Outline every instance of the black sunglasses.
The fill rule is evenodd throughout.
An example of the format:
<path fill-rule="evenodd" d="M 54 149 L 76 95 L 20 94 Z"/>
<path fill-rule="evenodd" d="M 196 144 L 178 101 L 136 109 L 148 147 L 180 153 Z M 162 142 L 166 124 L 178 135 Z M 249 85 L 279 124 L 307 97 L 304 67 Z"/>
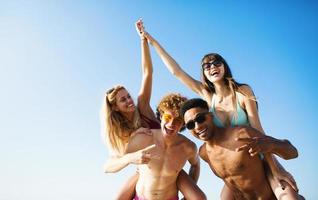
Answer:
<path fill-rule="evenodd" d="M 199 124 L 203 123 L 206 119 L 206 114 L 210 113 L 208 112 L 201 112 L 200 114 L 199 112 L 193 120 L 189 120 L 185 125 L 188 130 L 191 130 L 195 128 L 195 122 L 197 122 Z"/>
<path fill-rule="evenodd" d="M 205 70 L 211 70 L 209 69 L 213 66 L 212 65 L 216 67 L 220 67 L 222 65 L 222 61 L 218 60 L 214 60 L 213 62 L 204 63 L 202 64 L 202 68 Z"/>

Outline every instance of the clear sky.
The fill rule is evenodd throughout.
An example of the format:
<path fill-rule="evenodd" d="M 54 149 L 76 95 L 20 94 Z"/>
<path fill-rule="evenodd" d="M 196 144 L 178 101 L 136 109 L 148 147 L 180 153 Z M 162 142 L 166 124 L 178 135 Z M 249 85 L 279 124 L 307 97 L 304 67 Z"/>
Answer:
<path fill-rule="evenodd" d="M 200 58 L 207 53 L 218 52 L 227 60 L 237 81 L 247 83 L 252 87 L 259 101 L 259 111 L 263 127 L 267 134 L 280 138 L 287 138 L 298 148 L 299 158 L 287 161 L 280 160 L 287 170 L 293 174 L 303 195 L 308 199 L 318 199 L 318 195 L 316 183 L 318 158 L 315 154 L 318 140 L 316 127 L 318 87 L 317 81 L 318 5 L 315 1 L 195 1 L 168 0 L 154 1 L 123 1 L 119 0 L 109 1 L 34 1 L 0 0 L 0 7 L 0 142 L 0 200 L 85 200 L 90 199 L 99 200 L 112 199 L 117 190 L 134 171 L 136 166 L 131 166 L 115 174 L 103 174 L 102 166 L 108 155 L 100 135 L 99 111 L 104 93 L 107 89 L 118 83 L 125 85 L 134 97 L 138 95 L 141 79 L 140 42 L 133 23 L 141 16 L 144 20 L 146 28 L 166 49 L 189 74 L 199 79 Z M 162 96 L 169 92 L 179 92 L 190 98 L 196 96 L 171 75 L 153 50 L 154 80 L 151 104 L 154 108 Z M 223 182 L 215 177 L 206 164 L 202 161 L 202 170 L 198 184 L 210 199 L 218 199 Z M 184 132 L 191 139 L 199 146 L 203 143 Z"/>

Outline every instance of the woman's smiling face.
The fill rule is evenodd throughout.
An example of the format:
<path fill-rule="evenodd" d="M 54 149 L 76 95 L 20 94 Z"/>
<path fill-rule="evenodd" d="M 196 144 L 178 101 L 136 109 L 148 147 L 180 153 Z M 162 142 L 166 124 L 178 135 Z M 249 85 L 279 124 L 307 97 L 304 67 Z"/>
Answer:
<path fill-rule="evenodd" d="M 221 61 L 214 59 L 215 60 L 210 60 L 206 62 L 203 63 L 202 66 L 204 72 L 203 72 L 205 76 L 210 82 L 214 83 L 224 79 L 223 78 L 225 73 L 225 70 L 224 65 Z"/>
<path fill-rule="evenodd" d="M 120 90 L 119 90 L 115 97 L 116 99 L 115 110 L 122 113 L 130 113 L 135 111 L 135 105 L 133 100 L 130 95 L 127 91 L 126 89 L 122 89 Z"/>

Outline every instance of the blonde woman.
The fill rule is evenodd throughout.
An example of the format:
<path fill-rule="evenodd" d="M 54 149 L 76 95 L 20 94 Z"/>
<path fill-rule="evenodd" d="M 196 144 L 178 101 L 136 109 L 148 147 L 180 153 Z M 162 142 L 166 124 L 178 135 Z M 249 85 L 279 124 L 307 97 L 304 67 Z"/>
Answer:
<path fill-rule="evenodd" d="M 126 148 L 132 136 L 141 133 L 151 134 L 151 129 L 160 129 L 160 124 L 150 106 L 150 101 L 152 86 L 152 64 L 147 40 L 144 36 L 142 23 L 139 19 L 136 24 L 136 27 L 141 39 L 142 59 L 142 65 L 143 77 L 141 86 L 136 105 L 126 88 L 122 86 L 116 86 L 107 91 L 105 96 L 104 103 L 102 110 L 103 114 L 103 120 L 105 125 L 104 130 L 104 137 L 109 149 L 111 155 L 105 165 L 105 173 L 112 173 L 117 172 L 130 164 L 146 164 L 152 159 L 148 152 L 155 147 L 151 145 L 135 152 L 126 153 Z M 191 199 L 190 195 L 199 196 L 205 196 L 202 192 L 182 169 L 177 180 L 177 184 L 180 191 L 189 199 Z M 129 178 L 118 194 L 116 198 L 121 200 L 133 198 L 136 184 L 138 179 L 138 173 Z M 186 193 L 190 190 L 192 194 Z"/>
<path fill-rule="evenodd" d="M 108 90 L 105 96 L 102 112 L 104 113 L 103 120 L 105 125 L 104 130 L 104 137 L 108 146 L 109 151 L 111 155 L 105 164 L 104 171 L 107 173 L 112 173 L 117 172 L 132 163 L 137 164 L 147 163 L 150 159 L 148 155 L 144 153 L 147 149 L 132 153 L 125 154 L 125 150 L 130 138 L 133 134 L 142 133 L 151 134 L 149 129 L 156 129 L 160 128 L 160 124 L 150 106 L 150 102 L 152 87 L 152 64 L 147 40 L 142 35 L 139 30 L 141 24 L 137 22 L 136 26 L 141 39 L 142 61 L 142 68 L 143 74 L 141 86 L 136 105 L 126 88 L 122 86 L 116 86 Z M 118 195 L 117 199 L 130 199 L 133 197 L 135 188 L 134 187 L 138 178 L 138 174 L 133 175 L 122 188 Z"/>

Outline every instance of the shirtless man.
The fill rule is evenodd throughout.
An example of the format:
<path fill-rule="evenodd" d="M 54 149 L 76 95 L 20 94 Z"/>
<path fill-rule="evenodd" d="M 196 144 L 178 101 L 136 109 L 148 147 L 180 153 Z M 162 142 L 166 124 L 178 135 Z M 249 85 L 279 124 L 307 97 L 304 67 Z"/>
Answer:
<path fill-rule="evenodd" d="M 236 199 L 259 200 L 265 200 L 276 199 L 266 178 L 263 162 L 257 154 L 260 153 L 273 153 L 285 159 L 290 159 L 298 157 L 297 149 L 287 140 L 279 140 L 269 136 L 264 135 L 255 129 L 246 126 L 242 126 L 225 128 L 219 128 L 215 126 L 212 120 L 212 115 L 209 111 L 207 103 L 201 99 L 191 99 L 184 103 L 181 109 L 181 113 L 184 118 L 186 126 L 195 137 L 205 142 L 200 148 L 199 153 L 200 157 L 207 162 L 216 176 L 220 177 L 233 192 Z"/>
<path fill-rule="evenodd" d="M 184 136 L 178 133 L 184 124 L 179 112 L 181 105 L 187 99 L 177 94 L 171 94 L 164 97 L 159 103 L 158 108 L 161 119 L 161 129 L 152 129 L 152 135 L 137 134 L 132 137 L 127 148 L 127 153 L 139 151 L 142 149 L 143 161 L 147 163 L 138 165 L 139 177 L 136 186 L 136 193 L 135 200 L 152 200 L 156 199 L 163 200 L 173 200 L 178 199 L 178 190 L 176 182 L 179 173 L 188 160 L 191 166 L 189 173 L 194 182 L 197 182 L 200 171 L 200 164 L 197 149 L 195 144 Z M 202 196 L 191 197 L 191 199 L 207 199 L 202 191 Z M 191 191 L 185 191 L 190 194 L 186 196 L 191 196 Z M 193 187 L 198 187 L 195 183 Z"/>

